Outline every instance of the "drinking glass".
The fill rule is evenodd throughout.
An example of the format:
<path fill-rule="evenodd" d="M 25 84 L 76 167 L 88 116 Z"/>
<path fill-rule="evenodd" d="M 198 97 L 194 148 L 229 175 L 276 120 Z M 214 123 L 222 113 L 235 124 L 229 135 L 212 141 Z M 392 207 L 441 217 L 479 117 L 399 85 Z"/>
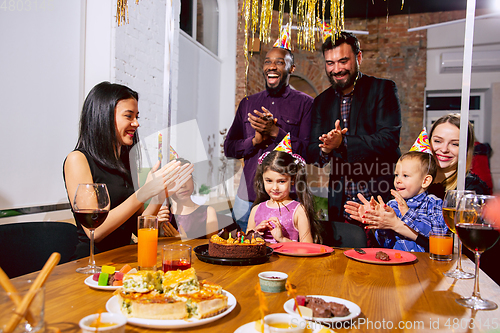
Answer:
<path fill-rule="evenodd" d="M 96 266 L 94 258 L 94 230 L 103 223 L 109 213 L 110 205 L 110 200 L 106 184 L 98 183 L 90 183 L 86 184 L 79 184 L 76 191 L 73 203 L 73 211 L 76 221 L 90 231 L 90 254 L 88 266 L 76 269 L 78 273 L 88 274 L 99 273 L 100 271 L 100 267 Z"/>
<path fill-rule="evenodd" d="M 467 190 L 448 190 L 443 201 L 443 214 L 445 222 L 450 230 L 456 235 L 455 222 L 455 217 L 457 209 L 460 199 L 463 195 L 470 194 L 475 194 L 475 191 Z M 458 257 L 457 264 L 456 268 L 452 271 L 444 273 L 444 275 L 451 278 L 460 279 L 470 279 L 474 277 L 474 275 L 470 273 L 466 272 L 462 269 L 461 259 L 462 253 L 462 242 L 458 238 Z"/>
<path fill-rule="evenodd" d="M 156 271 L 157 265 L 157 255 L 158 233 L 158 221 L 157 216 L 138 216 L 138 270 L 151 270 Z"/>
<path fill-rule="evenodd" d="M 464 216 L 456 225 L 457 234 L 465 246 L 475 253 L 475 274 L 474 289 L 471 297 L 456 299 L 457 303 L 463 306 L 477 310 L 493 310 L 498 307 L 496 303 L 481 298 L 479 288 L 479 276 L 478 272 L 479 268 L 481 254 L 495 245 L 500 237 L 500 230 L 496 229 L 490 222 L 483 217 L 484 209 L 494 197 L 486 195 L 464 195 L 460 201 L 457 212 L 457 215 L 464 211 Z"/>
<path fill-rule="evenodd" d="M 185 270 L 191 268 L 191 253 L 192 251 L 191 246 L 184 244 L 173 244 L 169 245 L 163 245 L 162 262 L 162 267 L 164 272 L 175 270 Z"/>

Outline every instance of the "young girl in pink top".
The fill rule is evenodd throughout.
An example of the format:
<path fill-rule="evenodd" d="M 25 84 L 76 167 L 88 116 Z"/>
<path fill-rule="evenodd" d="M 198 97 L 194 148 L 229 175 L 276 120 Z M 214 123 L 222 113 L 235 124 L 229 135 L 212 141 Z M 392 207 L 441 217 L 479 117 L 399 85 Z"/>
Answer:
<path fill-rule="evenodd" d="M 271 243 L 297 241 L 321 243 L 320 226 L 315 217 L 314 206 L 312 195 L 307 185 L 305 163 L 301 156 L 279 151 L 272 151 L 267 155 L 263 155 L 259 161 L 263 162 L 258 166 L 255 178 L 254 185 L 257 196 L 250 214 L 247 231 L 254 230 L 263 234 L 266 241 Z M 291 196 L 293 187 L 299 201 L 293 200 Z"/>

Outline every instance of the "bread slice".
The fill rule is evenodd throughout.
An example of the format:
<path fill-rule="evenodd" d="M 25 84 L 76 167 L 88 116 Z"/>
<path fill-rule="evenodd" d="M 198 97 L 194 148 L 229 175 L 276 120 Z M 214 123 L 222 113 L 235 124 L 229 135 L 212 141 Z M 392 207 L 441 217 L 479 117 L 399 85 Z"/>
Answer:
<path fill-rule="evenodd" d="M 202 282 L 200 285 L 200 291 L 189 295 L 181 294 L 176 295 L 175 298 L 185 302 L 190 317 L 200 319 L 211 317 L 223 312 L 227 308 L 228 302 L 227 296 L 222 293 L 222 288 L 218 285 L 206 282 Z"/>
<path fill-rule="evenodd" d="M 171 296 L 178 294 L 191 294 L 200 291 L 200 286 L 194 268 L 190 268 L 186 270 L 169 271 L 164 273 L 162 285 L 163 291 L 166 295 Z"/>
<path fill-rule="evenodd" d="M 121 289 L 116 294 L 120 305 L 120 309 L 123 314 L 128 317 L 151 319 L 184 319 L 188 317 L 188 314 L 185 302 L 179 301 L 156 292 L 142 293 L 128 293 Z"/>
<path fill-rule="evenodd" d="M 125 291 L 130 292 L 146 293 L 155 290 L 161 293 L 162 289 L 163 273 L 162 271 L 137 271 L 139 272 L 125 274 L 123 280 L 123 287 Z"/>

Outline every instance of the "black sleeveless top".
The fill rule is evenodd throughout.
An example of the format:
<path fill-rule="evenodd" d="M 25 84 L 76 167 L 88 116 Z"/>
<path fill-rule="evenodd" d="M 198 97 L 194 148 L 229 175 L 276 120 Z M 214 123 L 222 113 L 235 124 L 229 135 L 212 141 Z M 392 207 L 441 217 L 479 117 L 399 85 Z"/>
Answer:
<path fill-rule="evenodd" d="M 110 210 L 119 205 L 135 192 L 131 176 L 125 177 L 114 170 L 109 169 L 98 165 L 88 153 L 82 150 L 78 150 L 86 156 L 90 168 L 94 183 L 103 183 L 107 185 L 110 198 Z M 95 242 L 95 253 L 99 253 L 123 246 L 131 244 L 131 239 L 132 233 L 137 234 L 137 216 L 141 214 L 137 212 L 110 234 L 99 242 Z M 73 256 L 72 260 L 90 256 L 90 240 L 85 233 L 82 226 L 76 220 L 79 243 Z M 63 169 L 63 177 L 64 175 L 64 167 Z"/>

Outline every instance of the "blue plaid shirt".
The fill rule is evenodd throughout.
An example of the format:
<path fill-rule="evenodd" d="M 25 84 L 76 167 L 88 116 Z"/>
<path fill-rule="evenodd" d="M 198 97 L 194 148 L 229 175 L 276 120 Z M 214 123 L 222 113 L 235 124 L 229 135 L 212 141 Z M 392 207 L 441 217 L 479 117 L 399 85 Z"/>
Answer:
<path fill-rule="evenodd" d="M 402 216 L 396 200 L 391 200 L 386 204 L 395 210 L 396 214 L 406 225 L 420 234 L 428 238 L 431 231 L 447 231 L 448 229 L 444 221 L 442 210 L 442 200 L 433 195 L 424 192 L 416 196 L 406 200 L 409 209 L 406 214 Z M 374 233 L 380 245 L 386 248 L 392 248 L 398 250 L 416 252 L 425 252 L 424 248 L 418 245 L 412 240 L 398 234 L 391 230 L 379 229 Z"/>

